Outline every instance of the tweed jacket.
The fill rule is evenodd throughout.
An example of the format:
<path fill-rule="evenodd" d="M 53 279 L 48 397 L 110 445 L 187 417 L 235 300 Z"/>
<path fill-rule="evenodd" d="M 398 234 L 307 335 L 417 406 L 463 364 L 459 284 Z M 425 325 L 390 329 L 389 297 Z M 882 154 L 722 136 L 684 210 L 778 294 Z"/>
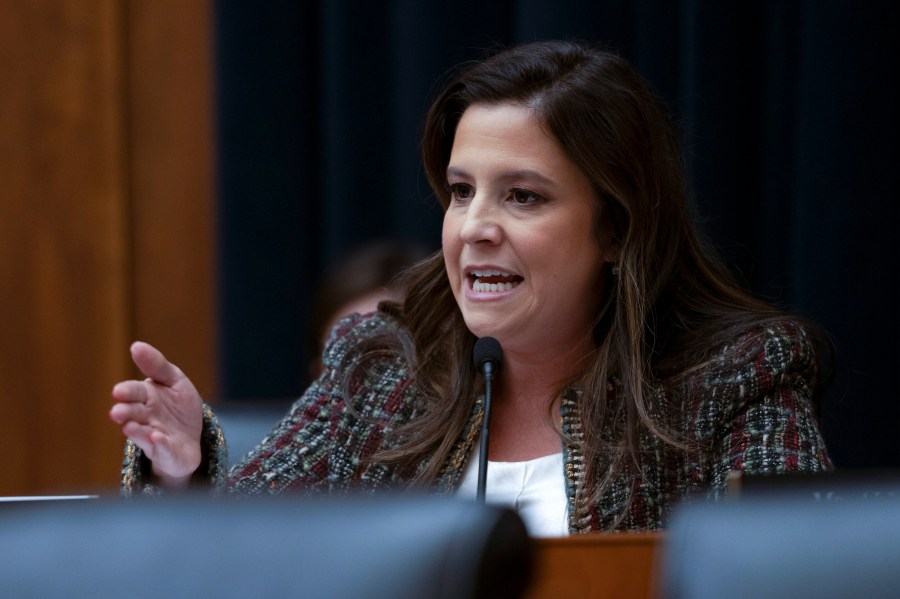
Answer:
<path fill-rule="evenodd" d="M 583 433 L 572 395 L 563 397 L 560 408 L 564 438 L 561 442 L 571 533 L 610 529 L 649 530 L 665 527 L 671 509 L 680 501 L 723 496 L 729 472 L 736 470 L 751 474 L 770 474 L 797 471 L 814 472 L 832 469 L 809 396 L 816 369 L 813 347 L 804 329 L 786 321 L 755 332 L 751 343 L 737 343 L 719 349 L 710 364 L 677 386 L 658 391 L 667 404 L 679 406 L 678 432 L 702 451 L 685 451 L 646 434 L 641 437 L 641 467 L 638 476 L 619 476 L 588 509 L 575 509 L 575 493 L 584 469 L 578 442 Z M 404 361 L 385 358 L 366 370 L 367 375 L 344 396 L 341 369 L 359 360 L 358 343 L 374 335 L 396 333 L 398 324 L 382 314 L 346 318 L 335 330 L 323 356 L 325 372 L 292 407 L 287 415 L 262 442 L 228 473 L 226 443 L 212 411 L 205 406 L 203 439 L 204 473 L 194 476 L 217 489 L 240 493 L 331 492 L 403 488 L 413 473 L 396 466 L 370 461 L 369 457 L 390 443 L 389 432 L 415 416 L 418 404 L 414 378 Z M 443 495 L 454 492 L 480 432 L 482 405 L 480 399 L 473 402 L 471 414 L 436 483 L 435 492 Z M 122 477 L 122 494 L 159 492 L 152 483 L 147 462 L 137 447 L 128 441 Z"/>

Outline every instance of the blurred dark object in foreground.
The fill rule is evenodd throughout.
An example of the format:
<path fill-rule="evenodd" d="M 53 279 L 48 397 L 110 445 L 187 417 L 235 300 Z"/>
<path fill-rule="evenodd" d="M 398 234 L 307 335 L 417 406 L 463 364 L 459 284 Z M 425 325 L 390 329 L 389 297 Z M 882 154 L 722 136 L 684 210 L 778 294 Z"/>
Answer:
<path fill-rule="evenodd" d="M 674 516 L 663 561 L 662 595 L 668 599 L 749 598 L 786 599 L 856 597 L 900 597 L 900 532 L 900 476 L 895 472 L 855 471 L 811 476 L 756 478 L 744 481 L 739 498 L 717 503 L 695 503 L 683 506 Z"/>
<path fill-rule="evenodd" d="M 520 597 L 530 576 L 531 544 L 522 521 L 514 512 L 459 500 L 404 496 L 306 499 L 297 497 L 257 498 L 162 497 L 151 500 L 101 501 L 21 507 L 0 511 L 0 575 L 5 595 L 23 597 L 232 597 L 291 596 L 341 598 Z"/>

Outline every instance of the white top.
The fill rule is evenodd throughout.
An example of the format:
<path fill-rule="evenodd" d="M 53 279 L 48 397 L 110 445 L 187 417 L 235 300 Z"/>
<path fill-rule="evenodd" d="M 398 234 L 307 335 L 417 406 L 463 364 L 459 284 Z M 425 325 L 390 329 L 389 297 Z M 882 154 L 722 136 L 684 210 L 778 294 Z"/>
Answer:
<path fill-rule="evenodd" d="M 530 537 L 551 537 L 568 536 L 568 515 L 562 452 L 530 460 L 518 462 L 501 462 L 489 461 L 485 489 L 485 503 L 514 509 L 524 521 Z M 477 451 L 466 467 L 461 483 L 457 491 L 457 496 L 467 499 L 475 499 L 477 494 L 479 456 Z"/>

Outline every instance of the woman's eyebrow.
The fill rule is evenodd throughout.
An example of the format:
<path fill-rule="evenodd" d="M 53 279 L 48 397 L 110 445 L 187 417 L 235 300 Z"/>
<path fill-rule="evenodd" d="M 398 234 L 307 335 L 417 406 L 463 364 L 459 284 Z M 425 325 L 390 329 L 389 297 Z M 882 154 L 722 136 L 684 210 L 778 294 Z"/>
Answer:
<path fill-rule="evenodd" d="M 555 181 L 539 172 L 531 169 L 517 169 L 517 170 L 506 172 L 499 179 L 506 181 L 523 181 L 534 181 L 538 183 L 551 186 L 555 186 Z"/>
<path fill-rule="evenodd" d="M 457 167 L 452 166 L 448 166 L 446 175 L 448 179 L 453 176 L 464 178 L 469 178 L 468 173 L 464 169 Z"/>
<path fill-rule="evenodd" d="M 550 186 L 555 186 L 555 181 L 539 172 L 532 169 L 517 169 L 504 172 L 499 176 L 499 180 L 506 182 L 517 181 L 531 181 Z M 471 178 L 471 175 L 463 168 L 452 166 L 447 167 L 447 177 Z"/>

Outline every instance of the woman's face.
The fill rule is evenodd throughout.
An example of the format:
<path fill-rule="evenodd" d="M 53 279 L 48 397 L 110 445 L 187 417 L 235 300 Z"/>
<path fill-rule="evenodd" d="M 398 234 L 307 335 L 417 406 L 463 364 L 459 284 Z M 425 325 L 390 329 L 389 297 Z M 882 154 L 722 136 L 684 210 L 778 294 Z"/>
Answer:
<path fill-rule="evenodd" d="M 450 284 L 468 329 L 477 336 L 495 336 L 508 352 L 563 351 L 579 349 L 592 342 L 591 330 L 601 295 L 602 263 L 609 259 L 595 236 L 598 202 L 590 182 L 528 110 L 512 104 L 490 105 L 474 104 L 466 110 L 458 124 L 447 170 L 450 200 L 443 222 L 442 245 Z"/>

